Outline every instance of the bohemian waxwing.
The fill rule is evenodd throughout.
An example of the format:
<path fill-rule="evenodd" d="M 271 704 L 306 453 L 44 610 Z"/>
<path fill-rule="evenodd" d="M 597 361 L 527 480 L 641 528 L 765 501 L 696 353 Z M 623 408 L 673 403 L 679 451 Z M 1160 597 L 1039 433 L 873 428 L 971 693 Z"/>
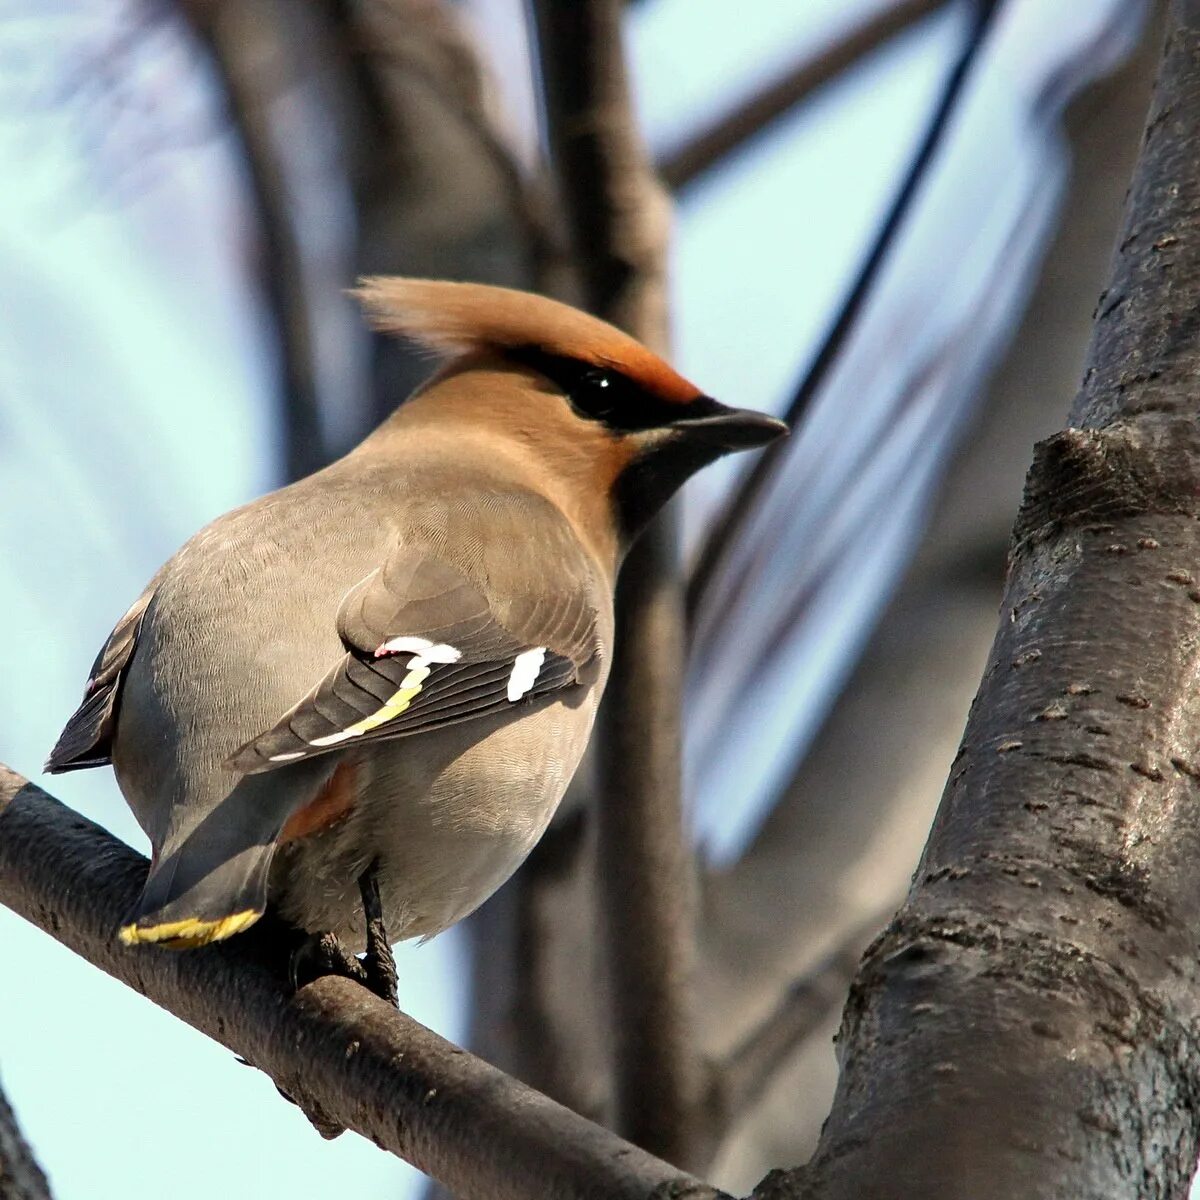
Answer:
<path fill-rule="evenodd" d="M 112 763 L 122 792 L 153 846 L 152 864 L 142 895 L 120 930 L 121 941 L 190 948 L 229 937 L 256 922 L 270 900 L 293 925 L 363 947 L 363 914 L 380 901 L 389 940 L 432 936 L 470 913 L 510 876 L 542 834 L 572 777 L 588 739 L 610 663 L 614 577 L 631 538 L 692 473 L 727 452 L 763 445 L 786 430 L 775 418 L 718 405 L 633 339 L 598 319 L 549 299 L 495 287 L 395 278 L 369 280 L 359 295 L 380 329 L 413 339 L 446 359 L 440 371 L 351 453 L 323 470 L 220 517 L 185 544 L 159 571 L 101 648 L 84 694 L 46 764 L 51 773 Z"/>

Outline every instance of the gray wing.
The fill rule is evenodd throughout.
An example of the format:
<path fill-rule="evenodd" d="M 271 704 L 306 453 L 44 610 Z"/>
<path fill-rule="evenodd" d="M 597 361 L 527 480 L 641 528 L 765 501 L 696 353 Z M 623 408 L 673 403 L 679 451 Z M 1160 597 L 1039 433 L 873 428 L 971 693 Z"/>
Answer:
<path fill-rule="evenodd" d="M 112 746 L 124 673 L 133 655 L 143 619 L 153 595 L 153 587 L 148 587 L 117 624 L 97 656 L 85 687 L 84 700 L 65 726 L 43 768 L 51 774 L 111 764 Z"/>
<path fill-rule="evenodd" d="M 347 596 L 338 612 L 338 629 L 348 653 L 313 690 L 266 731 L 245 744 L 227 762 L 238 771 L 253 773 L 372 739 L 407 736 L 496 713 L 592 681 L 600 670 L 594 573 L 582 552 L 555 557 L 552 570 L 529 581 L 538 592 L 504 590 L 504 595 L 474 580 L 427 547 L 401 547 Z"/>

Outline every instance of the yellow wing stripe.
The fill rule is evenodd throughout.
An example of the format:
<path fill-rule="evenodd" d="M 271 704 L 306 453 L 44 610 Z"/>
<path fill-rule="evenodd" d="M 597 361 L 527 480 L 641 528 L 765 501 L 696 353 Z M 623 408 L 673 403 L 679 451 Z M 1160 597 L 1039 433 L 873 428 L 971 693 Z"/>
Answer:
<path fill-rule="evenodd" d="M 359 736 L 393 719 L 403 713 L 421 691 L 425 680 L 431 672 L 428 666 L 418 666 L 410 669 L 406 674 L 400 688 L 374 713 L 336 733 L 313 739 L 309 744 L 315 746 L 331 745 L 355 736 Z"/>
<path fill-rule="evenodd" d="M 414 668 L 408 672 L 400 689 L 375 713 L 348 727 L 345 732 L 355 736 L 364 733 L 383 724 L 404 712 L 422 689 L 423 684 L 430 672 L 429 667 Z"/>
<path fill-rule="evenodd" d="M 172 948 L 189 948 L 202 946 L 231 937 L 247 928 L 259 919 L 261 912 L 252 909 L 243 911 L 215 920 L 205 920 L 195 917 L 144 927 L 134 924 L 123 926 L 119 931 L 119 939 L 126 946 L 141 944 L 156 944 Z"/>

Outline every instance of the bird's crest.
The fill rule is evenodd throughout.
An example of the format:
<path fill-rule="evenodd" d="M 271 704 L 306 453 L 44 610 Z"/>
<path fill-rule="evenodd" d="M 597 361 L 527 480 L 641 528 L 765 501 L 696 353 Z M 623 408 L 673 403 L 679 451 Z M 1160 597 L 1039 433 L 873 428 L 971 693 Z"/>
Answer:
<path fill-rule="evenodd" d="M 374 277 L 365 279 L 353 293 L 362 304 L 374 329 L 410 339 L 444 358 L 480 350 L 535 349 L 616 370 L 665 401 L 688 405 L 703 393 L 644 345 L 610 324 L 563 303 L 530 293 L 488 285 L 396 277 Z"/>

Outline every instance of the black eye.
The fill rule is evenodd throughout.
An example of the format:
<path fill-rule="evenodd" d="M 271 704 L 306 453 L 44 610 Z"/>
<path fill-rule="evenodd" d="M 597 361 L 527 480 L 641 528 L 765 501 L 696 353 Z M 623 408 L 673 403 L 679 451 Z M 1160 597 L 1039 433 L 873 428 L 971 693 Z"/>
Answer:
<path fill-rule="evenodd" d="M 613 415 L 619 404 L 618 394 L 619 390 L 618 382 L 612 374 L 602 369 L 588 369 L 583 372 L 568 390 L 571 399 L 584 414 L 595 419 L 605 419 Z"/>
<path fill-rule="evenodd" d="M 663 402 L 617 371 L 564 356 L 555 355 L 530 346 L 509 351 L 509 358 L 530 366 L 549 379 L 565 396 L 576 413 L 587 419 L 601 423 L 614 433 L 626 433 L 668 425 L 679 416 L 679 409 Z"/>
<path fill-rule="evenodd" d="M 613 385 L 613 378 L 609 372 L 599 369 L 589 369 L 584 372 L 580 380 L 581 387 L 596 389 L 606 389 Z"/>

